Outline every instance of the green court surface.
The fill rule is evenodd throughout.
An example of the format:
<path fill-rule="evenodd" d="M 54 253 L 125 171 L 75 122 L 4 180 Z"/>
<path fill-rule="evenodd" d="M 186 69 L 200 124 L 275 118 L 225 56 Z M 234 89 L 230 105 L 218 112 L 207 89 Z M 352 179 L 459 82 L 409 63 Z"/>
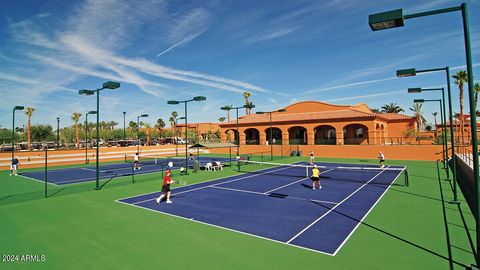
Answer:
<path fill-rule="evenodd" d="M 161 190 L 161 173 L 138 175 L 133 185 L 128 177 L 115 179 L 101 190 L 94 192 L 92 183 L 84 183 L 67 187 L 49 187 L 49 198 L 43 198 L 43 183 L 19 177 L 9 177 L 7 171 L 0 171 L 0 253 L 2 257 L 0 269 L 235 269 L 445 269 L 462 269 L 474 263 L 474 255 L 468 234 L 475 240 L 474 219 L 461 194 L 458 195 L 463 203 L 459 206 L 447 203 L 453 198 L 450 182 L 444 180 L 444 173 L 438 181 L 436 162 L 412 161 L 392 161 L 389 165 L 407 165 L 409 172 L 409 187 L 393 185 L 358 228 L 336 256 L 325 255 L 153 212 L 114 202 L 118 199 Z M 218 178 L 237 173 L 227 167 L 224 171 L 194 173 L 183 177 L 189 184 Z M 366 164 L 376 162 L 372 160 L 322 159 L 326 161 Z M 25 262 L 15 255 L 38 255 L 39 262 Z M 289 163 L 303 159 L 297 158 L 285 158 L 278 162 Z M 4 259 L 20 260 L 10 262 Z"/>

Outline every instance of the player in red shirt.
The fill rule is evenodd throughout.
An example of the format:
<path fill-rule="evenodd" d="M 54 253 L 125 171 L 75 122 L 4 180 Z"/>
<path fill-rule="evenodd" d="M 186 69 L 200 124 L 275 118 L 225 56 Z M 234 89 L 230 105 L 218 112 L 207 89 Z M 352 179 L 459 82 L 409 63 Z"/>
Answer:
<path fill-rule="evenodd" d="M 167 200 L 166 203 L 172 203 L 172 201 L 170 199 L 171 193 L 170 184 L 174 182 L 175 181 L 171 180 L 171 171 L 169 170 L 167 170 L 165 175 L 162 187 L 162 194 L 157 198 L 156 199 L 157 205 L 166 195 Z"/>

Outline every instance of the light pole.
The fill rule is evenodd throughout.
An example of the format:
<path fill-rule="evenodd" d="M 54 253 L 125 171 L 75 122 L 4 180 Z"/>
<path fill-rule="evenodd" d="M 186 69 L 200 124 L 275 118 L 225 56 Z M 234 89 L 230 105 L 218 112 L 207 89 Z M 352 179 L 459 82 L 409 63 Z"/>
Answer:
<path fill-rule="evenodd" d="M 14 106 L 13 109 L 12 130 L 12 153 L 11 157 L 13 161 L 15 149 L 15 111 L 19 110 L 23 110 L 24 108 L 24 106 Z"/>
<path fill-rule="evenodd" d="M 240 153 L 239 151 L 240 143 L 239 124 L 239 118 L 238 113 L 239 109 L 246 108 L 250 109 L 255 108 L 255 105 L 251 104 L 247 105 L 246 105 L 235 107 L 227 106 L 221 107 L 221 110 L 230 111 L 228 110 L 235 109 L 236 111 L 236 127 L 235 142 L 237 145 L 237 149 L 236 151 L 238 157 Z"/>
<path fill-rule="evenodd" d="M 477 129 L 476 111 L 474 99 L 474 78 L 471 49 L 471 48 L 468 13 L 468 6 L 466 2 L 459 6 L 407 15 L 403 15 L 403 10 L 399 9 L 381 13 L 375 14 L 369 16 L 369 25 L 373 31 L 403 26 L 404 24 L 404 20 L 408 19 L 439 14 L 452 12 L 461 11 L 462 15 L 462 19 L 464 36 L 464 43 L 466 55 L 466 60 L 468 79 L 468 86 L 470 114 L 472 145 L 473 165 L 476 205 L 480 206 L 480 186 L 479 163 Z M 480 247 L 480 207 L 476 207 L 474 216 L 476 220 L 476 246 Z M 480 248 L 477 249 L 475 256 L 477 266 L 480 262 Z"/>
<path fill-rule="evenodd" d="M 455 203 L 459 204 L 460 202 L 457 197 L 457 185 L 456 170 L 457 166 L 456 162 L 455 145 L 455 139 L 453 123 L 453 114 L 451 93 L 450 74 L 450 70 L 448 66 L 447 67 L 421 70 L 417 70 L 414 68 L 405 69 L 401 70 L 397 70 L 397 77 L 403 77 L 416 76 L 417 73 L 424 73 L 440 71 L 445 71 L 446 75 L 447 84 L 447 88 L 449 111 L 450 140 L 451 144 L 452 158 L 453 167 L 452 165 L 453 190 L 454 199 L 449 203 Z M 448 163 L 447 165 L 447 178 L 448 176 Z M 444 106 L 445 104 L 445 99 L 443 96 L 444 100 Z M 442 91 L 442 97 L 444 94 Z M 448 152 L 448 146 L 447 148 L 447 154 Z M 446 123 L 446 119 L 444 122 Z"/>
<path fill-rule="evenodd" d="M 126 141 L 126 119 L 125 121 L 126 116 L 126 112 L 123 112 L 123 123 L 124 121 L 123 125 L 124 123 L 123 128 L 123 143 L 126 147 L 127 146 Z"/>
<path fill-rule="evenodd" d="M 60 142 L 59 129 L 60 118 L 58 116 L 57 119 L 57 150 L 60 146 Z"/>
<path fill-rule="evenodd" d="M 181 100 L 183 101 L 171 100 L 167 101 L 167 104 L 174 105 L 181 104 L 179 103 L 184 103 L 185 113 L 185 161 L 185 173 L 188 174 L 188 134 L 187 115 L 187 103 L 193 101 L 205 101 L 207 97 L 203 96 L 196 96 L 189 100 Z"/>
<path fill-rule="evenodd" d="M 111 81 L 110 81 L 103 83 L 102 88 L 101 88 L 94 90 L 82 89 L 84 90 L 79 90 L 79 94 L 88 96 L 89 95 L 93 95 L 96 93 L 97 98 L 96 103 L 97 101 L 97 108 L 96 113 L 97 111 L 96 128 L 96 185 L 95 190 L 99 190 L 100 189 L 99 182 L 99 117 L 100 113 L 99 108 L 99 97 L 100 91 L 104 90 L 105 89 L 116 89 L 120 87 L 120 83 Z"/>
<path fill-rule="evenodd" d="M 86 117 L 85 124 L 85 163 L 88 164 L 88 144 L 89 140 L 88 123 L 88 115 L 91 114 L 89 115 L 97 114 L 97 112 L 95 111 L 90 111 L 84 116 Z"/>
<path fill-rule="evenodd" d="M 177 158 L 178 156 L 178 133 L 177 124 L 178 122 L 176 121 L 186 119 L 185 117 L 176 117 L 174 118 L 175 122 L 175 138 L 176 154 Z"/>
<path fill-rule="evenodd" d="M 270 122 L 270 135 L 269 142 L 271 150 L 271 160 L 273 160 L 273 135 L 272 118 L 272 113 L 279 112 L 283 112 L 287 111 L 284 109 L 281 109 L 279 110 L 272 111 L 266 112 L 257 112 L 257 114 L 264 114 L 268 113 L 269 114 Z"/>
<path fill-rule="evenodd" d="M 144 118 L 150 116 L 147 114 L 143 114 L 138 116 L 137 117 L 137 153 L 139 153 L 140 140 L 139 136 L 140 128 L 140 124 L 139 120 L 140 118 Z"/>

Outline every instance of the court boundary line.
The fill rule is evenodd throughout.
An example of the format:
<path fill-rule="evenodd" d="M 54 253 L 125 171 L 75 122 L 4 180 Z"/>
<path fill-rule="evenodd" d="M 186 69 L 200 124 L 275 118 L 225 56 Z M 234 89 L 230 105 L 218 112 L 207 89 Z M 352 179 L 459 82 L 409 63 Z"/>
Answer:
<path fill-rule="evenodd" d="M 287 243 L 289 243 L 297 238 L 311 227 L 321 220 L 325 217 L 335 209 L 341 205 L 347 200 L 358 192 L 362 189 L 369 183 L 379 176 L 379 175 L 383 173 L 385 171 L 381 171 L 361 186 L 355 190 L 349 195 L 341 201 L 336 205 L 330 209 L 325 213 L 318 218 L 302 230 L 287 241 Z"/>
<path fill-rule="evenodd" d="M 334 253 L 330 253 L 309 248 L 290 243 L 291 242 L 284 242 L 277 240 L 260 236 L 213 224 L 168 213 L 159 210 L 137 205 L 139 203 L 147 202 L 152 199 L 144 200 L 139 202 L 131 203 L 123 202 L 122 200 L 143 196 L 157 194 L 162 191 L 158 191 L 122 198 L 114 201 L 126 205 L 131 206 L 172 217 L 195 222 L 201 224 L 216 228 L 218 228 L 237 233 L 285 245 L 313 252 L 331 256 L 335 256 L 351 236 L 361 223 L 359 221 L 357 225 L 344 240 L 340 246 L 336 249 Z M 175 194 L 182 194 L 187 192 L 194 191 L 211 187 L 211 188 L 215 188 L 215 185 L 232 182 L 238 180 L 244 179 L 243 177 L 240 179 L 234 179 L 231 181 L 224 182 L 212 185 L 208 185 L 203 187 L 193 189 L 181 192 Z M 377 200 L 374 204 L 365 214 L 362 219 L 362 221 L 367 217 L 370 212 L 378 203 L 391 186 L 391 183 L 389 186 Z M 206 182 L 197 183 L 192 185 L 201 184 L 216 181 L 225 178 L 240 176 L 242 174 L 230 176 L 217 178 Z M 360 189 L 367 185 L 371 181 L 386 170 L 383 170 L 375 176 L 360 187 Z M 392 182 L 393 184 L 396 180 L 401 174 L 399 174 Z M 255 176 L 256 175 L 244 177 L 247 178 Z M 333 208 L 333 209 L 342 203 L 341 202 Z M 285 164 L 279 164 L 279 168 L 280 167 Z M 350 197 L 355 193 L 353 193 L 348 196 Z M 406 169 L 406 165 L 402 168 Z M 317 201 L 315 200 L 309 200 L 312 201 Z M 387 168 L 391 167 L 389 165 Z M 265 169 L 260 169 L 260 171 Z"/>
<path fill-rule="evenodd" d="M 334 257 L 346 243 L 348 240 L 362 223 L 383 197 L 396 181 L 402 174 L 406 169 L 406 166 L 404 166 L 402 171 L 393 179 L 389 185 L 383 192 L 376 201 L 365 214 L 350 233 L 339 246 L 335 251 L 334 253 Z"/>
<path fill-rule="evenodd" d="M 188 218 L 172 214 L 142 206 L 132 204 L 116 200 L 116 202 L 126 205 L 136 207 L 156 213 L 159 213 L 168 216 L 185 220 L 212 227 L 221 229 L 232 232 L 241 234 L 260 239 L 269 241 L 288 246 L 305 250 L 313 252 L 331 256 L 336 256 L 327 252 L 316 250 L 301 246 L 284 242 L 277 240 L 245 232 L 217 225 L 193 219 L 194 218 Z"/>

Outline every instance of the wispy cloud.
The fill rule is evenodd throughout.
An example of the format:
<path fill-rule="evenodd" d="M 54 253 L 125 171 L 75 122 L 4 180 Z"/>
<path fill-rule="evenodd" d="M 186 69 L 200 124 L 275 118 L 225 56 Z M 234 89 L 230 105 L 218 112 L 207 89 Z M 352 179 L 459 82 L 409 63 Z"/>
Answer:
<path fill-rule="evenodd" d="M 272 32 L 261 33 L 246 40 L 247 43 L 253 43 L 258 42 L 265 41 L 282 37 L 288 35 L 298 29 L 295 27 L 290 27 L 292 28 L 281 29 L 275 30 Z"/>
<path fill-rule="evenodd" d="M 157 54 L 156 57 L 158 57 L 172 50 L 177 47 L 184 45 L 188 43 L 203 33 L 205 30 L 198 33 L 189 35 L 184 38 L 178 42 L 174 44 L 170 47 L 163 51 Z"/>
<path fill-rule="evenodd" d="M 377 97 L 382 96 L 393 96 L 403 94 L 405 94 L 405 90 L 400 90 L 398 91 L 384 92 L 380 93 L 365 95 L 354 96 L 341 98 L 331 99 L 325 101 L 328 102 L 334 102 L 350 100 L 355 100 L 359 99 L 363 100 L 367 98 Z"/>

